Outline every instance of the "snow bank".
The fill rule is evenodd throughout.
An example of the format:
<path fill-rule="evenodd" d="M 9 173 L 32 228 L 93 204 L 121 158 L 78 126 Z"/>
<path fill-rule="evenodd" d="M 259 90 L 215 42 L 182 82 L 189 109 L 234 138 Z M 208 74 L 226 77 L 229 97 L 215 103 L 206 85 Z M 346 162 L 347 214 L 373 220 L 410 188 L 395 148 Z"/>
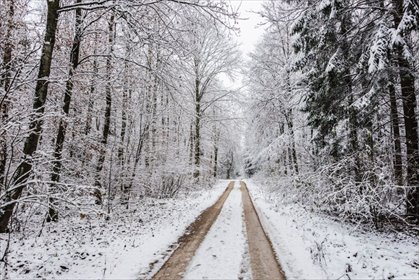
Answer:
<path fill-rule="evenodd" d="M 266 192 L 263 187 L 258 186 L 251 180 L 246 180 L 260 218 L 272 242 L 280 262 L 288 278 L 307 279 L 419 279 L 419 239 L 399 232 L 389 233 L 365 232 L 353 225 L 334 221 L 327 217 L 305 211 L 294 205 L 283 206 L 278 203 L 279 199 L 272 193 Z"/>
<path fill-rule="evenodd" d="M 7 258 L 8 266 L 0 265 L 0 278 L 11 279 L 30 279 L 43 277 L 57 279 L 130 279 L 149 276 L 161 263 L 150 269 L 149 264 L 165 257 L 169 254 L 167 248 L 176 242 L 190 223 L 205 209 L 215 202 L 227 186 L 227 181 L 220 181 L 216 186 L 210 189 L 171 199 L 144 199 L 133 205 L 130 211 L 116 211 L 108 222 L 102 217 L 91 216 L 64 218 L 57 223 L 46 224 L 42 231 L 39 224 L 32 225 L 22 233 L 16 233 L 11 236 L 10 253 Z M 0 234 L 0 255 L 5 250 L 7 234 Z"/>

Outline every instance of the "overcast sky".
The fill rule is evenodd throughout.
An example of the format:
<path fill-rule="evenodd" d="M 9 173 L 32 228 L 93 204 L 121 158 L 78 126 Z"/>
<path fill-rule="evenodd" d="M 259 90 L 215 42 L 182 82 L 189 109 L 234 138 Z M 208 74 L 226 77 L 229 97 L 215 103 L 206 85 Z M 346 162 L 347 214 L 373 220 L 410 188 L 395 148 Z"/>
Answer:
<path fill-rule="evenodd" d="M 254 13 L 261 10 L 263 1 L 257 0 L 244 0 L 242 1 L 232 0 L 232 5 L 239 8 L 240 18 L 244 19 L 239 21 L 239 26 L 241 30 L 240 35 L 238 39 L 242 46 L 241 48 L 244 54 L 253 50 L 254 47 L 258 41 L 263 31 L 263 27 L 257 27 L 258 24 L 261 23 L 262 19 L 259 15 Z"/>
<path fill-rule="evenodd" d="M 247 54 L 252 51 L 263 33 L 263 27 L 257 27 L 262 22 L 262 18 L 255 12 L 261 11 L 263 0 L 230 0 L 233 7 L 238 9 L 239 14 L 238 27 L 240 28 L 240 32 L 237 38 L 238 42 L 241 44 L 240 48 L 242 52 L 245 60 L 247 58 Z M 220 78 L 225 86 L 231 89 L 235 88 L 235 89 L 243 87 L 242 80 L 242 76 L 237 74 L 235 81 L 231 81 L 228 77 L 222 75 Z"/>

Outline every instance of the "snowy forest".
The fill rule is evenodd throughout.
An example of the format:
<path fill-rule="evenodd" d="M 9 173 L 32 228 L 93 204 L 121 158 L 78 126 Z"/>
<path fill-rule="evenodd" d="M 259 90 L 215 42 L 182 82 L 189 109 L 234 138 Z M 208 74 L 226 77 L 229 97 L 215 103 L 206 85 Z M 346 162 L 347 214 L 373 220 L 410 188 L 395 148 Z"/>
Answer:
<path fill-rule="evenodd" d="M 188 279 L 202 279 L 198 271 L 201 264 L 191 264 L 174 278 L 163 270 L 187 241 L 181 235 L 200 231 L 196 224 L 225 190 L 224 208 L 216 213 L 207 231 L 215 230 L 220 219 L 220 231 L 231 222 L 241 220 L 230 229 L 242 238 L 226 237 L 230 246 L 248 248 L 239 252 L 238 272 L 210 267 L 205 273 L 220 272 L 208 278 L 271 279 L 278 276 L 256 274 L 246 206 L 252 203 L 278 264 L 281 277 L 304 278 L 308 275 L 329 279 L 376 278 L 385 279 L 417 277 L 419 270 L 419 148 L 417 108 L 419 89 L 419 3 L 415 0 L 273 0 L 253 1 L 193 0 L 0 0 L 0 279 L 65 278 L 79 279 L 130 278 L 175 279 L 181 275 Z M 357 258 L 367 242 L 374 242 L 399 253 L 374 262 L 376 254 L 372 251 L 369 262 L 350 262 L 344 253 Z M 239 24 L 254 16 L 258 18 L 255 28 L 259 38 L 249 53 L 243 50 L 240 42 L 252 36 Z M 305 264 L 281 245 L 292 236 L 292 245 L 314 265 L 305 272 L 293 268 L 290 263 Z M 331 238 L 338 226 L 346 227 L 341 236 L 356 236 L 342 253 L 335 251 L 339 237 Z M 280 228 L 293 221 L 301 229 L 296 232 Z M 295 237 L 309 234 L 300 247 Z M 200 249 L 195 248 L 195 263 L 200 258 Z M 343 258 L 333 260 L 335 253 Z"/>
<path fill-rule="evenodd" d="M 418 169 L 419 163 L 417 109 L 417 87 L 419 48 L 419 2 L 410 1 L 311 1 L 285 4 L 275 1 L 268 2 L 261 13 L 267 24 L 266 32 L 252 55 L 247 68 L 248 83 L 252 98 L 250 105 L 251 121 L 247 131 L 246 172 L 248 176 L 258 173 L 280 180 L 281 191 L 289 198 L 345 219 L 365 221 L 379 227 L 382 222 L 417 222 L 419 215 Z"/>

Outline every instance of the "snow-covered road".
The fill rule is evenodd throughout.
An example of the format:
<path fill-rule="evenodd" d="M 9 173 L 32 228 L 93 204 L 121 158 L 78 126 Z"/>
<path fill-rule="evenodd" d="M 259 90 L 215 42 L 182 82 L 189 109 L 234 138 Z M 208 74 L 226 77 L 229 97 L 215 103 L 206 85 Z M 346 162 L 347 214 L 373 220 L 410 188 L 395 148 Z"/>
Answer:
<path fill-rule="evenodd" d="M 157 280 L 164 279 L 240 279 L 285 279 L 284 275 L 275 255 L 269 239 L 263 229 L 244 182 L 232 181 L 220 200 L 204 212 L 191 227 L 190 231 L 186 232 L 178 248 L 153 278 Z"/>
<path fill-rule="evenodd" d="M 221 212 L 202 243 L 189 266 L 184 279 L 236 279 L 240 276 L 242 269 L 242 265 L 247 266 L 242 260 L 246 258 L 245 254 L 247 246 L 243 223 L 243 211 L 241 195 L 238 182 L 235 182 L 234 188 L 225 203 Z"/>
<path fill-rule="evenodd" d="M 175 198 L 150 201 L 142 200 L 129 211 L 116 214 L 110 221 L 73 218 L 74 224 L 59 222 L 52 226 L 47 224 L 42 235 L 38 238 L 12 239 L 9 261 L 14 264 L 7 272 L 8 278 L 34 279 L 41 276 L 53 279 L 125 279 L 150 278 L 160 270 L 186 239 L 196 243 L 185 262 L 182 271 L 174 278 L 197 279 L 251 279 L 255 270 L 255 250 L 247 244 L 258 239 L 245 225 L 249 220 L 246 209 L 256 210 L 264 232 L 270 238 L 269 247 L 274 250 L 287 277 L 295 279 L 346 279 L 350 278 L 377 279 L 416 279 L 419 271 L 418 239 L 397 233 L 389 236 L 376 232 L 363 232 L 354 226 L 333 221 L 326 217 L 281 203 L 274 194 L 266 191 L 263 186 L 247 180 L 254 207 L 247 207 L 238 181 L 226 189 L 230 181 L 221 181 L 210 189 Z M 196 224 L 195 231 L 187 231 L 191 224 Z M 252 226 L 262 228 L 259 224 Z"/>
<path fill-rule="evenodd" d="M 327 217 L 285 206 L 278 202 L 274 203 L 262 192 L 262 188 L 247 180 L 253 198 L 248 200 L 241 195 L 246 191 L 245 183 L 242 190 L 239 189 L 239 182 L 236 180 L 234 188 L 225 202 L 220 213 L 191 259 L 186 271 L 176 275 L 179 279 L 214 279 L 279 279 L 284 276 L 281 271 L 281 277 L 259 277 L 267 271 L 272 272 L 273 265 L 266 269 L 263 264 L 269 263 L 266 256 L 272 252 L 275 264 L 279 260 L 286 276 L 293 279 L 351 279 L 355 278 L 372 279 L 414 279 L 418 274 L 417 261 L 418 251 L 414 249 L 418 241 L 408 237 L 398 240 L 394 235 L 392 240 L 378 233 L 366 234 L 349 225 L 332 221 Z M 254 213 L 255 217 L 252 224 L 249 212 Z M 260 229 L 263 234 L 254 234 L 255 228 Z M 268 242 L 262 241 L 264 234 L 269 238 Z M 258 273 L 262 269 L 262 274 Z"/>

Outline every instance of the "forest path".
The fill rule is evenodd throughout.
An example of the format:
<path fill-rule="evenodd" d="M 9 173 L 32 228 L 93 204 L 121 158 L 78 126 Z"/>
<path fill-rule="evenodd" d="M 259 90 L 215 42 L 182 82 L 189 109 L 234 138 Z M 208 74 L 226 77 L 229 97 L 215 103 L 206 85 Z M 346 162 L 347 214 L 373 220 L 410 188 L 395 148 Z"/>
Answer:
<path fill-rule="evenodd" d="M 263 228 L 257 213 L 250 196 L 249 192 L 245 183 L 242 180 L 240 183 L 241 187 L 245 218 L 248 240 L 250 256 L 250 260 L 253 279 L 267 279 L 286 280 L 285 275 L 280 266 L 277 260 L 270 241 Z"/>
<path fill-rule="evenodd" d="M 187 228 L 186 232 L 179 240 L 178 247 L 155 275 L 151 279 L 208 279 L 233 278 L 273 279 L 286 280 L 285 276 L 277 260 L 270 241 L 263 229 L 245 183 L 241 181 L 235 188 L 235 181 L 230 181 L 227 188 L 215 204 L 207 209 Z"/>
<path fill-rule="evenodd" d="M 160 269 L 153 277 L 152 279 L 158 280 L 163 279 L 161 280 L 172 279 L 170 280 L 182 279 L 187 267 L 192 259 L 199 246 L 204 239 L 212 225 L 217 218 L 226 200 L 234 186 L 234 182 L 230 182 L 227 188 L 215 204 L 208 208 L 187 228 L 185 233 L 179 240 L 179 245 L 178 247 Z"/>

